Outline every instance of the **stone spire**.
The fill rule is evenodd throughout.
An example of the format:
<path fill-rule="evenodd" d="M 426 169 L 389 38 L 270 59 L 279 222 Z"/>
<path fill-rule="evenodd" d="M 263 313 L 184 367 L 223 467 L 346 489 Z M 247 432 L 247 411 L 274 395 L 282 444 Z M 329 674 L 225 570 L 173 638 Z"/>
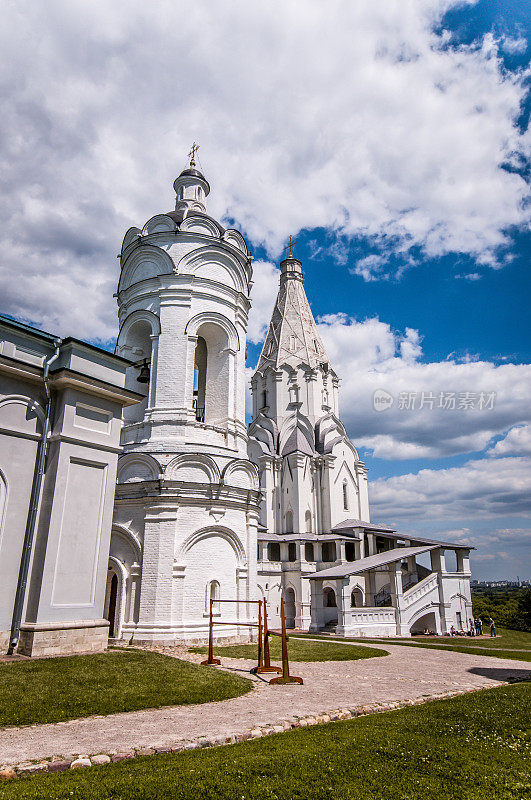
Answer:
<path fill-rule="evenodd" d="M 291 255 L 281 262 L 280 286 L 268 332 L 260 358 L 257 369 L 262 371 L 268 367 L 277 369 L 284 363 L 296 369 L 301 364 L 313 369 L 325 364 L 328 371 L 328 358 L 307 299 L 303 285 L 302 263 Z"/>

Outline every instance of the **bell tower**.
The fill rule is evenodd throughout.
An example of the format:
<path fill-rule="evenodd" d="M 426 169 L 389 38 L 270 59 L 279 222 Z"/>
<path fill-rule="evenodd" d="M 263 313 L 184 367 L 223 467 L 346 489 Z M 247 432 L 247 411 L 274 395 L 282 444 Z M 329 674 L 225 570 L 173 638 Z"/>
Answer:
<path fill-rule="evenodd" d="M 118 553 L 128 553 L 124 563 L 123 635 L 151 642 L 205 637 L 208 606 L 212 586 L 219 596 L 249 599 L 256 587 L 256 532 L 259 496 L 257 470 L 247 457 L 247 432 L 245 422 L 245 352 L 252 270 L 247 244 L 238 230 L 227 230 L 207 213 L 208 181 L 196 166 L 194 145 L 187 168 L 175 179 L 175 210 L 153 216 L 142 228 L 130 228 L 125 235 L 120 258 L 121 270 L 117 296 L 120 330 L 115 352 L 131 361 L 126 384 L 145 394 L 143 401 L 129 410 L 122 432 L 123 455 L 119 461 L 113 545 Z M 241 612 L 227 606 L 222 612 L 234 621 Z M 235 635 L 228 627 L 224 635 Z"/>

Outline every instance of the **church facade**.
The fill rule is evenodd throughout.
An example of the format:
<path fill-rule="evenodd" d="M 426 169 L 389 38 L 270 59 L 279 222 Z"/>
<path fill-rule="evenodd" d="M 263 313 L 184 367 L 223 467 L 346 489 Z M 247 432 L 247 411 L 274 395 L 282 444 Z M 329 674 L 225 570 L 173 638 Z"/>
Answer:
<path fill-rule="evenodd" d="M 0 612 L 0 641 L 25 652 L 43 654 L 104 649 L 108 637 L 133 642 L 205 641 L 212 601 L 219 639 L 240 640 L 250 637 L 244 623 L 256 620 L 258 598 L 266 597 L 271 624 L 279 625 L 280 598 L 284 597 L 288 626 L 314 631 L 327 630 L 354 636 L 405 636 L 427 630 L 438 633 L 467 627 L 471 615 L 469 549 L 458 543 L 403 537 L 387 525 L 371 523 L 366 468 L 340 419 L 340 380 L 329 360 L 305 294 L 301 262 L 290 253 L 282 262 L 278 295 L 260 359 L 251 380 L 252 420 L 247 428 L 245 414 L 247 327 L 252 284 L 251 256 L 240 232 L 225 228 L 207 213 L 208 183 L 191 156 L 190 164 L 175 181 L 175 208 L 127 231 L 122 244 L 117 292 L 119 327 L 115 356 L 75 340 L 61 340 L 7 320 L 4 324 L 0 371 L 29 383 L 4 384 L 0 404 L 0 432 L 9 444 L 0 457 L 0 549 L 4 591 Z M 60 480 L 45 458 L 48 445 L 55 470 L 54 454 L 65 453 Z M 73 389 L 64 402 L 60 392 L 71 382 Z M 29 473 L 28 446 L 36 460 Z M 39 468 L 44 488 L 34 482 Z M 20 408 L 30 409 L 23 423 Z"/>
<path fill-rule="evenodd" d="M 245 372 L 246 332 L 252 281 L 251 259 L 244 239 L 236 230 L 226 230 L 206 213 L 206 201 L 211 187 L 193 163 L 175 180 L 176 210 L 151 218 L 143 228 L 127 231 L 121 252 L 121 276 L 117 294 L 120 324 L 116 354 L 131 360 L 128 388 L 144 387 L 145 401 L 124 411 L 123 454 L 119 462 L 105 612 L 113 637 L 144 641 L 205 640 L 210 599 L 268 600 L 272 624 L 279 624 L 280 596 L 284 596 L 289 626 L 316 631 L 329 628 L 345 635 L 407 636 L 416 631 L 446 632 L 452 626 L 463 629 L 471 616 L 469 550 L 461 545 L 423 539 L 405 540 L 388 526 L 371 524 L 366 470 L 339 417 L 339 379 L 330 363 L 305 294 L 301 262 L 290 254 L 281 264 L 279 292 L 259 362 L 251 381 L 253 418 L 247 431 L 245 423 Z M 220 637 L 244 638 L 249 632 L 236 624 L 256 618 L 255 606 L 249 603 L 214 605 L 218 621 L 235 622 L 218 629 Z M 455 565 L 446 564 L 444 552 L 456 552 Z"/>

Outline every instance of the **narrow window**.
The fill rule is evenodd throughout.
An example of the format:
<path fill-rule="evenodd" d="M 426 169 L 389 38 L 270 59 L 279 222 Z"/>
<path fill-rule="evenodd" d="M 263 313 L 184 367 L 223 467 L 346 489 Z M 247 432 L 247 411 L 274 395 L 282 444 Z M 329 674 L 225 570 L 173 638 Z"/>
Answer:
<path fill-rule="evenodd" d="M 311 562 L 315 561 L 314 560 L 314 550 L 313 543 L 305 543 L 305 560 Z"/>
<path fill-rule="evenodd" d="M 347 483 L 345 480 L 342 487 L 343 491 L 343 507 L 345 511 L 348 511 L 349 507 L 348 498 L 348 490 Z"/>
<path fill-rule="evenodd" d="M 207 348 L 206 343 L 203 337 L 199 336 L 196 343 L 194 359 L 194 378 L 192 406 L 195 412 L 195 417 L 198 422 L 205 422 L 206 373 L 207 369 Z"/>
<path fill-rule="evenodd" d="M 289 338 L 289 349 L 291 352 L 295 352 L 296 348 L 296 339 L 295 335 L 291 334 Z"/>
<path fill-rule="evenodd" d="M 319 351 L 319 348 L 317 340 L 314 339 L 314 348 L 316 353 L 320 352 Z"/>
<path fill-rule="evenodd" d="M 205 610 L 208 614 L 210 611 L 211 600 L 212 602 L 212 609 L 213 613 L 219 613 L 220 607 L 219 601 L 220 597 L 220 583 L 216 580 L 214 580 L 207 584 L 205 598 Z"/>
<path fill-rule="evenodd" d="M 288 560 L 291 562 L 295 562 L 297 559 L 297 552 L 296 543 L 294 542 L 290 542 L 288 546 Z"/>
<path fill-rule="evenodd" d="M 267 390 L 264 390 L 262 393 L 262 408 L 268 407 L 267 406 L 267 398 L 268 400 L 267 394 Z"/>
<path fill-rule="evenodd" d="M 285 518 L 285 532 L 288 533 L 292 533 L 293 531 L 293 514 L 291 510 L 290 510 L 286 513 Z"/>
<path fill-rule="evenodd" d="M 308 509 L 305 513 L 305 524 L 307 534 L 312 532 L 312 518 L 311 511 Z"/>

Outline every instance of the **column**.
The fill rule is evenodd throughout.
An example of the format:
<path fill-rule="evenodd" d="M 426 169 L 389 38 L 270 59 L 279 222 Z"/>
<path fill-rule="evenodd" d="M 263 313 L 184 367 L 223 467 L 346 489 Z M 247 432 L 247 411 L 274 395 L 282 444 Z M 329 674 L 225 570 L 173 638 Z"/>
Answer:
<path fill-rule="evenodd" d="M 309 580 L 311 587 L 311 623 L 309 629 L 310 632 L 319 632 L 324 626 L 324 614 L 322 581 L 314 580 Z"/>
<path fill-rule="evenodd" d="M 176 509 L 159 506 L 151 506 L 146 509 L 142 570 L 142 588 L 140 600 L 139 623 L 141 630 L 141 638 L 160 627 L 168 627 L 173 623 L 172 614 L 173 566 L 175 542 Z M 157 639 L 155 631 L 150 638 Z"/>
<path fill-rule="evenodd" d="M 439 607 L 441 628 L 441 632 L 445 634 L 449 633 L 451 625 L 450 617 L 451 605 L 450 598 L 448 595 L 450 587 L 447 586 L 445 578 L 446 570 L 444 548 L 438 548 L 430 552 L 430 556 L 432 571 L 437 574 L 439 599 Z"/>
<path fill-rule="evenodd" d="M 338 623 L 336 631 L 338 635 L 347 635 L 351 626 L 350 601 L 350 577 L 336 580 L 336 593 L 338 612 Z"/>
<path fill-rule="evenodd" d="M 391 601 L 395 610 L 396 624 L 396 632 L 398 636 L 404 636 L 408 635 L 409 631 L 408 627 L 404 623 L 402 619 L 403 601 L 403 590 L 402 579 L 401 562 L 395 562 L 390 565 L 389 570 Z"/>

